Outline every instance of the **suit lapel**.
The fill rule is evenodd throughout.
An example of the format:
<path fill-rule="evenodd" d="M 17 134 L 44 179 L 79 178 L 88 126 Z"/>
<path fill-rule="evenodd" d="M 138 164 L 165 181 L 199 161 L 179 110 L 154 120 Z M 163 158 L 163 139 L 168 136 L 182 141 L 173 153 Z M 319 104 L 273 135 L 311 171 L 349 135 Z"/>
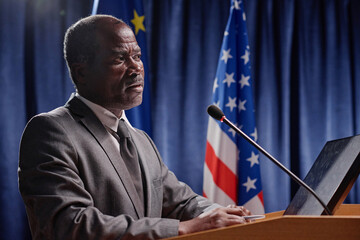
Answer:
<path fill-rule="evenodd" d="M 110 135 L 100 121 L 92 111 L 80 100 L 76 97 L 72 96 L 67 104 L 70 110 L 80 116 L 80 120 L 84 125 L 92 134 L 97 141 L 101 146 L 108 157 L 111 163 L 115 169 L 117 173 L 127 192 L 127 193 L 133 204 L 139 219 L 140 218 L 144 217 L 144 205 L 141 201 L 136 191 L 136 190 L 126 166 L 117 148 L 114 146 Z"/>
<path fill-rule="evenodd" d="M 146 210 L 146 216 L 151 216 L 151 203 L 152 199 L 151 192 L 151 188 L 152 188 L 150 175 L 148 161 L 147 163 L 146 159 L 153 156 L 149 156 L 153 151 L 153 149 L 150 149 L 149 144 L 142 134 L 138 131 L 131 130 L 130 133 L 137 148 L 138 154 L 139 154 L 140 164 L 144 174 L 144 189 L 146 189 L 145 193 L 143 194 L 146 194 L 145 206 Z M 140 146 L 142 147 L 137 147 Z"/>

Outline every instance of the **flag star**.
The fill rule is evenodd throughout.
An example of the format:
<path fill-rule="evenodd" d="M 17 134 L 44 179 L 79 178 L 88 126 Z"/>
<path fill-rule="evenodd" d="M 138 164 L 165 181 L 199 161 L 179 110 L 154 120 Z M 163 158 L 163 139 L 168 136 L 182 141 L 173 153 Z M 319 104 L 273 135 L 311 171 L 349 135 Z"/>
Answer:
<path fill-rule="evenodd" d="M 246 21 L 246 16 L 244 11 L 243 14 L 243 21 Z"/>
<path fill-rule="evenodd" d="M 253 136 L 255 142 L 256 141 L 258 140 L 257 129 L 257 128 L 255 128 L 253 133 L 249 134 L 252 136 Z"/>
<path fill-rule="evenodd" d="M 243 111 L 241 110 L 246 111 L 245 102 L 246 104 L 247 100 L 241 101 L 240 99 L 239 104 L 239 112 Z"/>
<path fill-rule="evenodd" d="M 245 65 L 249 62 L 249 58 L 250 52 L 247 50 L 246 49 L 244 55 L 241 56 L 242 59 L 244 59 L 244 63 Z"/>
<path fill-rule="evenodd" d="M 257 180 L 256 178 L 252 180 L 250 177 L 247 177 L 247 182 L 243 183 L 242 185 L 246 187 L 246 192 L 248 192 L 252 189 L 256 189 L 255 184 L 255 183 Z"/>
<path fill-rule="evenodd" d="M 242 73 L 241 76 L 241 80 L 238 82 L 241 84 L 241 88 L 243 88 L 246 84 L 246 86 L 250 86 L 249 82 L 250 78 L 250 74 L 249 76 L 244 76 Z"/>
<path fill-rule="evenodd" d="M 234 7 L 236 10 L 240 10 L 240 6 L 241 0 L 237 1 L 235 0 L 234 3 Z"/>
<path fill-rule="evenodd" d="M 215 105 L 220 108 L 220 99 L 219 101 L 214 103 L 214 105 Z"/>
<path fill-rule="evenodd" d="M 230 131 L 233 136 L 234 138 L 236 134 L 236 131 L 233 129 L 231 128 L 230 127 L 228 131 L 229 133 Z M 235 123 L 235 126 L 238 127 L 237 123 Z M 237 147 L 236 149 L 238 149 Z"/>
<path fill-rule="evenodd" d="M 226 30 L 224 33 L 224 36 L 228 36 L 229 34 L 228 30 L 227 32 Z"/>
<path fill-rule="evenodd" d="M 235 102 L 236 102 L 236 97 L 234 98 L 228 97 L 229 101 L 225 106 L 230 108 L 231 113 L 233 111 L 233 107 L 234 108 L 237 106 Z"/>
<path fill-rule="evenodd" d="M 233 137 L 235 137 L 236 133 L 236 131 L 231 128 L 230 127 L 228 131 L 232 133 Z M 235 126 L 239 128 L 241 131 L 243 127 L 243 125 L 238 126 L 238 124 L 235 124 Z M 240 152 L 240 150 L 237 148 L 239 150 L 238 155 Z"/>
<path fill-rule="evenodd" d="M 236 133 L 237 132 L 233 129 L 231 128 L 230 127 L 228 131 L 233 135 L 231 136 L 235 137 Z"/>
<path fill-rule="evenodd" d="M 234 75 L 234 73 L 228 74 L 229 73 L 225 73 L 226 77 L 223 81 L 223 83 L 227 83 L 228 87 L 230 87 L 231 83 L 235 83 L 236 82 L 233 77 Z"/>
<path fill-rule="evenodd" d="M 134 17 L 131 21 L 135 27 L 135 32 L 136 36 L 138 34 L 139 30 L 141 30 L 145 32 L 144 21 L 145 16 L 144 15 L 139 17 L 137 13 L 135 9 L 134 11 Z"/>
<path fill-rule="evenodd" d="M 223 61 L 227 64 L 228 59 L 233 57 L 232 56 L 230 53 L 231 49 L 229 48 L 228 50 L 224 50 L 223 48 L 222 52 L 223 50 L 223 57 L 222 55 L 221 60 L 225 60 Z"/>
<path fill-rule="evenodd" d="M 256 164 L 259 164 L 259 155 L 254 153 L 252 150 L 251 155 L 251 157 L 246 159 L 246 160 L 250 162 L 250 167 L 252 167 Z"/>
<path fill-rule="evenodd" d="M 214 94 L 216 90 L 219 86 L 217 82 L 218 82 L 218 78 L 215 78 L 213 86 L 213 92 Z"/>

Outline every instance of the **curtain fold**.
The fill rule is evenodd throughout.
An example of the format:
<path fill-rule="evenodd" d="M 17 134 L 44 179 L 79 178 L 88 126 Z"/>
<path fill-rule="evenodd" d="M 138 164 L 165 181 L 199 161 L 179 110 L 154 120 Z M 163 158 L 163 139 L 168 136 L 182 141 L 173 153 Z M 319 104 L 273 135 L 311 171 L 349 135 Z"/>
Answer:
<path fill-rule="evenodd" d="M 1 207 L 0 216 L 0 239 L 17 239 L 18 236 L 27 235 L 27 223 L 23 204 L 17 189 L 17 169 L 19 140 L 24 126 L 26 122 L 25 91 L 25 83 L 23 67 L 24 50 L 25 6 L 24 2 L 12 1 L 6 4 L 1 0 L 0 5 L 0 79 L 1 83 L 0 92 L 0 114 L 1 118 L 0 125 L 0 190 L 0 203 Z M 14 13 L 18 14 L 16 18 L 12 17 Z"/>

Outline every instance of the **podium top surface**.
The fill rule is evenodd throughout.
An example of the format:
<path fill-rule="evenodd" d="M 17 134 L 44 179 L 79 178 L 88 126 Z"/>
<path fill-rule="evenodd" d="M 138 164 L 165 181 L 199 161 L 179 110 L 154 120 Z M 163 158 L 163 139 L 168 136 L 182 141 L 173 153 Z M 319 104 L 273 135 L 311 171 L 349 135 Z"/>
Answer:
<path fill-rule="evenodd" d="M 335 239 L 360 240 L 360 205 L 354 204 L 346 204 L 340 206 L 333 216 L 323 216 L 291 215 L 283 215 L 284 211 L 282 211 L 266 214 L 265 219 L 260 219 L 250 223 L 205 231 L 171 238 L 167 238 L 170 240 L 226 240 L 249 239 L 255 240 L 266 239 L 293 239 L 297 240 L 303 239 L 312 240 L 325 239 L 323 240 Z"/>

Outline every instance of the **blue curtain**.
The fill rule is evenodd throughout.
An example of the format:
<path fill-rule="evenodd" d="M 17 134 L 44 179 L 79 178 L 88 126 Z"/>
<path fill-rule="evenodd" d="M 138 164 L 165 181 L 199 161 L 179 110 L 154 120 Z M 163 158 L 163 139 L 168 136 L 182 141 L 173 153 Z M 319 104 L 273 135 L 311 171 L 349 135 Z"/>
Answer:
<path fill-rule="evenodd" d="M 259 140 L 260 144 L 299 176 L 304 178 L 326 141 L 360 134 L 360 15 L 360 2 L 355 0 L 291 1 L 266 1 L 256 0 L 245 2 L 251 51 L 252 55 L 253 77 L 256 86 L 255 91 Z M 285 209 L 298 186 L 289 180 L 288 176 L 282 173 L 266 159 L 262 158 L 261 167 L 266 211 Z M 360 186 L 358 180 L 346 202 L 360 203 Z"/>
<path fill-rule="evenodd" d="M 149 33 L 148 37 L 149 41 L 150 72 L 153 91 L 153 123 L 153 137 L 165 162 L 178 178 L 187 183 L 198 193 L 202 194 L 203 167 L 206 145 L 206 136 L 208 117 L 206 109 L 211 102 L 212 92 L 223 35 L 229 14 L 230 1 L 175 1 L 148 1 L 145 11 L 148 17 L 147 22 Z"/>
<path fill-rule="evenodd" d="M 1 118 L 0 125 L 0 187 L 1 185 L 0 200 L 1 207 L 0 214 L 0 239 L 12 238 L 16 240 L 16 232 L 26 235 L 26 218 L 23 205 L 17 189 L 17 165 L 19 141 L 23 128 L 26 122 L 26 117 L 25 97 L 23 93 L 25 90 L 25 82 L 22 61 L 24 57 L 24 39 L 25 7 L 24 3 L 16 1 L 6 4 L 2 1 L 0 4 L 0 78 L 1 83 L 0 92 L 0 114 Z M 16 11 L 18 14 L 17 18 L 11 17 Z"/>
<path fill-rule="evenodd" d="M 251 57 L 259 141 L 268 151 L 302 178 L 304 177 L 327 140 L 360 134 L 360 14 L 360 2 L 356 0 L 245 0 Z M 202 175 L 208 117 L 205 110 L 211 102 L 212 89 L 222 38 L 229 12 L 230 1 L 208 0 L 144 0 L 149 62 L 149 73 L 152 91 L 153 137 L 165 161 L 181 180 L 185 181 L 198 193 L 202 193 Z M 40 0 L 1 0 L 0 5 L 0 131 L 0 206 L 0 239 L 30 239 L 24 207 L 17 189 L 17 169 L 19 141 L 27 120 L 35 114 L 63 105 L 73 90 L 62 55 L 62 44 L 64 32 L 68 26 L 80 18 L 91 14 L 92 0 L 81 1 L 63 0 L 44 1 Z M 261 165 L 265 205 L 267 212 L 285 209 L 297 187 L 265 157 L 261 157 Z M 360 203 L 360 185 L 358 180 L 345 202 Z"/>

